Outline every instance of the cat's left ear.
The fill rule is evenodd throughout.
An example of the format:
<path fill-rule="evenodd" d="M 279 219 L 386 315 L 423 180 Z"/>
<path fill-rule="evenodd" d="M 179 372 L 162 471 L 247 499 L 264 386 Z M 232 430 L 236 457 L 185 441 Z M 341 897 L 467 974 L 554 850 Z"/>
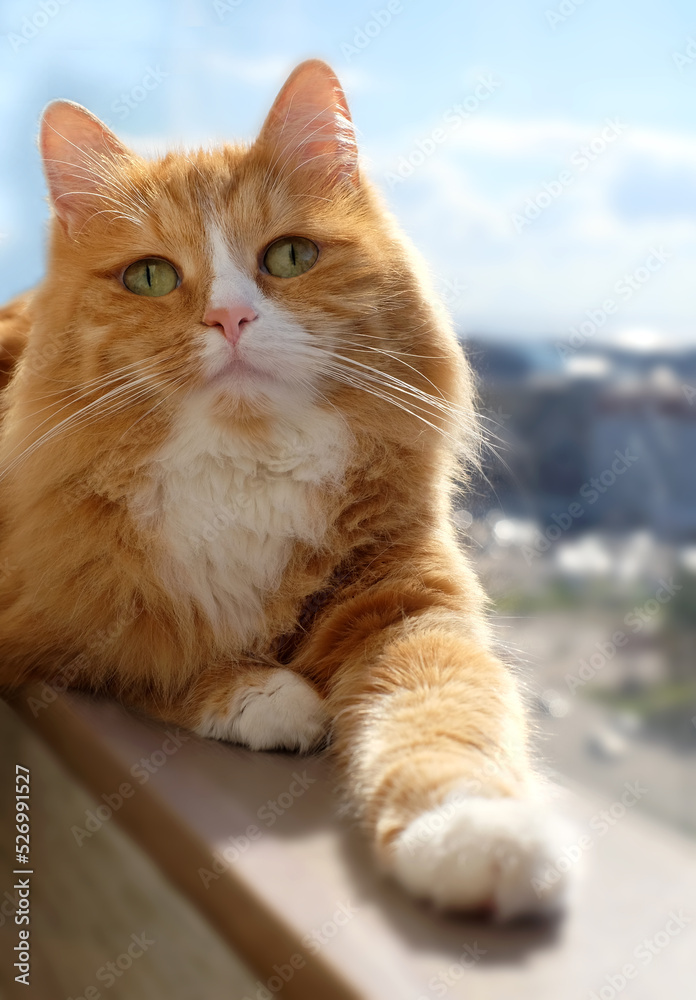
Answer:
<path fill-rule="evenodd" d="M 57 216 L 67 233 L 72 234 L 92 215 L 99 210 L 98 200 L 120 157 L 133 155 L 107 126 L 83 107 L 70 101 L 58 100 L 46 106 L 41 122 L 39 144 L 52 203 Z"/>
<path fill-rule="evenodd" d="M 314 177 L 322 177 L 324 181 L 358 183 L 358 153 L 354 129 L 344 93 L 337 78 L 328 65 L 319 60 L 313 59 L 302 63 L 292 73 L 281 90 L 262 128 L 257 142 L 267 147 L 269 154 L 278 165 L 292 164 L 293 169 L 304 169 Z"/>

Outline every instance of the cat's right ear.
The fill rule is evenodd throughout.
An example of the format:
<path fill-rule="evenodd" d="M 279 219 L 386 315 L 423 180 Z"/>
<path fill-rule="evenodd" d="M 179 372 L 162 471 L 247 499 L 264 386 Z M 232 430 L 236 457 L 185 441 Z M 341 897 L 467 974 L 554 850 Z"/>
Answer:
<path fill-rule="evenodd" d="M 68 234 L 73 235 L 98 208 L 99 197 L 119 157 L 132 155 L 114 134 L 95 116 L 78 104 L 60 99 L 48 105 L 43 114 L 40 128 L 39 145 L 52 204 L 58 219 Z"/>

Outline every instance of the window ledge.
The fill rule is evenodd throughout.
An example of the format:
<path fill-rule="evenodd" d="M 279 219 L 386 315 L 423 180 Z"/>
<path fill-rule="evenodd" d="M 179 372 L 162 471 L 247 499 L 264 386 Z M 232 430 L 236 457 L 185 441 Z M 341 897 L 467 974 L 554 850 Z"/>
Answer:
<path fill-rule="evenodd" d="M 584 858 L 585 874 L 568 918 L 557 924 L 500 927 L 482 922 L 441 917 L 409 899 L 377 875 L 360 831 L 338 817 L 329 760 L 282 754 L 260 754 L 198 738 L 135 716 L 115 704 L 66 693 L 37 711 L 40 690 L 26 690 L 10 702 L 101 803 L 108 796 L 116 818 L 168 877 L 198 908 L 265 984 L 282 966 L 289 977 L 281 995 L 289 1000 L 416 1000 L 446 995 L 453 1000 L 506 1000 L 510 997 L 559 1000 L 605 994 L 623 979 L 622 999 L 639 1000 L 665 995 L 674 1000 L 693 996 L 693 956 L 696 952 L 696 919 L 672 935 L 664 931 L 672 911 L 696 918 L 696 845 L 644 816 L 630 812 L 603 834 L 595 817 L 609 804 L 581 792 L 559 793 L 559 805 L 594 842 Z M 480 958 L 474 963 L 465 947 L 476 944 Z M 651 958 L 642 942 L 658 938 Z M 637 972 L 625 980 L 627 964 Z"/>

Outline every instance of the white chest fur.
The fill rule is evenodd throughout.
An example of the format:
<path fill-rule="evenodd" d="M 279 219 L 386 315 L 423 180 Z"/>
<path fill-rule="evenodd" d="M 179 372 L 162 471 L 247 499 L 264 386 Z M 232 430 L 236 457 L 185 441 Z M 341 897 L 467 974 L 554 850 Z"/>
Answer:
<path fill-rule="evenodd" d="M 163 573 L 168 586 L 198 602 L 213 623 L 227 631 L 231 629 L 243 642 L 249 640 L 262 623 L 264 593 L 277 588 L 296 540 L 319 544 L 326 530 L 325 516 L 316 494 L 321 483 L 340 480 L 345 468 L 347 433 L 339 418 L 312 407 L 278 425 L 262 449 L 213 424 L 204 414 L 190 406 L 179 418 L 169 439 L 151 466 L 151 488 L 137 503 L 137 515 L 146 519 L 150 529 L 156 528 L 165 554 Z"/>

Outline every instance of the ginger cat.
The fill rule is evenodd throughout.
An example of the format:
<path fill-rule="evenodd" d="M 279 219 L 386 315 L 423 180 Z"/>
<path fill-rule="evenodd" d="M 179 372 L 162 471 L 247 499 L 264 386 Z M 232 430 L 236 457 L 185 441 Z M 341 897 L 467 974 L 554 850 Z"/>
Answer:
<path fill-rule="evenodd" d="M 39 287 L 0 310 L 0 388 L 5 382 L 0 460 L 0 681 L 7 690 L 30 680 L 67 679 L 77 688 L 108 694 L 157 718 L 255 749 L 311 750 L 329 739 L 342 781 L 383 868 L 413 893 L 446 908 L 491 910 L 503 918 L 547 913 L 560 907 L 567 887 L 560 880 L 542 893 L 535 888 L 564 847 L 562 824 L 543 806 L 527 752 L 524 714 L 514 675 L 492 649 L 482 590 L 457 543 L 449 519 L 453 479 L 478 442 L 469 368 L 420 264 L 362 173 L 346 98 L 330 68 L 312 59 L 291 73 L 254 143 L 141 159 L 85 108 L 61 100 L 48 106 L 39 139 L 53 209 L 46 276 Z"/>

